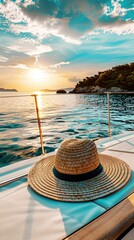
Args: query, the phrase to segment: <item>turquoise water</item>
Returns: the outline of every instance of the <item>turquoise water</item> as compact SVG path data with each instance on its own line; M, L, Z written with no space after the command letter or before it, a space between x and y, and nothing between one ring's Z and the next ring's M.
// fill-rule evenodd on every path
M68 94L64 95L48 94L39 97L38 98L44 143L45 151L50 152L57 148L62 140L75 137L78 138L89 138L91 139L99 137L108 137L108 126L107 99L106 95L83 95ZM22 98L21 93L1 93L0 96L0 159L0 166L4 166L11 163L39 155L41 154L41 150L39 134L35 108L34 97L29 95ZM122 132L134 130L134 95L110 95L111 113L111 134L115 135Z

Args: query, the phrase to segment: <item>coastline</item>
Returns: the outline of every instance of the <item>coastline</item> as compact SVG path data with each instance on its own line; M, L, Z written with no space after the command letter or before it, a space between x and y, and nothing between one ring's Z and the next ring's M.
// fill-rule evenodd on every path
M16 89L10 89L0 88L0 92L18 92L18 90Z

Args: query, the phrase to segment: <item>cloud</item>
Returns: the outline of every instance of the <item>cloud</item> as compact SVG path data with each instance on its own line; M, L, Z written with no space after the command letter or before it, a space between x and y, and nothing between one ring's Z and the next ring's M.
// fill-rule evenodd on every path
M92 8L96 9L97 12L102 10L101 5L100 3L98 8L97 4L92 5L92 1L83 0L82 2L77 0L73 1L57 1L58 3L57 5L55 1L50 1L46 0L46 1L39 0L37 5L28 6L27 8L23 6L22 11L27 17L31 19L31 20L28 24L29 28L34 35L37 35L37 31L38 32L38 36L41 40L42 39L48 35L53 35L61 37L64 41L71 42L75 44L80 44L81 42L81 37L83 37L85 33L90 32L88 31L92 30L93 25L92 18L96 18L92 12ZM17 30L17 26L12 27L12 31L14 32L18 32L26 30L26 26L24 26L20 29L19 27ZM87 13L89 12L90 14Z
M52 48L48 45L44 45L40 44L40 45L34 41L30 41L30 39L26 40L25 38L22 42L22 39L21 41L17 41L17 44L16 45L8 46L8 48L16 51L26 53L28 55L32 56L36 55L34 56L44 53L53 51L52 50Z
M6 47L0 47L0 51L2 55L1 56L7 59L3 59L8 61L1 61L1 66L5 67L12 66L16 66L18 64L19 66L26 65L28 67L30 67L34 65L35 61L35 56L31 56L26 54L22 52L17 51L15 50L15 46L10 48Z
M49 65L49 68L54 69L60 68L62 65L67 65L71 63L69 62L61 62L53 65Z
M23 13L27 15L29 17L34 20L36 19L37 20L43 20L51 16L55 16L57 12L58 7L57 6L56 2L54 1L44 0L46 1L42 0L39 0L35 3L37 4L30 4L26 7L25 8L25 4L21 3L20 5Z
M123 4L127 1L117 0L118 1L112 0L81 0L66 0L56 0L37 0L39 1L26 0L22 2L21 0L14 1L16 2L8 1L6 4L2 5L1 12L6 19L11 22L10 26L10 30L12 33L20 35L21 34L30 33L34 36L40 41L47 38L49 36L55 36L59 37L65 41L74 44L78 45L82 43L82 39L99 31L113 31L116 27L115 33L120 32L120 34L125 32L128 33L132 32L133 24L131 15L126 15L134 8L129 4ZM117 26L122 26L122 31L117 31ZM129 26L128 32L126 31L128 24ZM40 46L37 52L41 50Z
M30 33L34 36L35 36L41 41L49 36L53 35L61 38L67 42L74 44L79 44L81 43L80 39L80 35L82 35L78 32L76 33L74 29L70 29L68 23L68 19L61 19L63 20L51 18L44 22L32 21L32 20L26 23L28 24L24 25L16 24L11 24L10 27L10 31L18 35L21 34Z
M4 62L4 63L8 61L8 58L3 56L0 56L0 62Z
M99 17L98 25L98 29L103 31L105 34L105 32L109 32L114 33L119 35L122 34L133 34L134 32L134 25L133 18L128 18L128 13L134 10L134 8L130 7L129 6L131 5L124 5L128 7L123 7L123 5L126 1L120 0L111 0L111 5L105 5L104 8L104 14Z
M13 1L8 1L3 4L1 4L0 12L3 16L4 17L10 21L10 22L15 23L24 22L28 21L28 17L25 15L23 13L21 9L17 4L18 3L22 2L21 1L11 2Z
M12 68L21 69L27 69L25 70L30 69L24 64L17 64L13 66L12 65L8 66L8 68Z
M38 55L42 53L51 52L52 50L52 48L50 46L46 45L38 45L40 46L36 46L36 49L32 49L32 50L27 52L28 55Z
M107 6L104 7L104 13L107 15L109 15L113 17L121 16L125 16L127 12L132 11L134 10L134 9L133 7L127 8L122 7L121 2L122 4L123 0L118 0L114 1L116 0L111 0L111 7Z
M26 7L30 5L35 5L35 1L31 0L26 0L23 2L23 6ZM18 0L18 4L19 3L22 1ZM21 4L22 4L22 3L21 2Z
M0 68L4 68L3 67L7 68L8 66L8 70L9 68L12 69L19 69L23 70L21 69L25 70L30 69L24 64L18 64L14 65L6 65L6 66L0 65Z
M23 12L28 18L36 20L40 22L40 32L43 33L41 25L43 24L44 28L44 34L39 34L40 37L46 36L51 34L60 37L67 42L71 42L75 44L80 44L82 38L89 34L91 35L96 31L105 31L107 26L107 31L113 31L116 27L115 33L120 32L120 34L125 32L128 33L133 32L133 25L132 19L126 20L124 17L128 11L132 10L133 8L129 8L129 3L127 8L122 7L121 3L124 1L118 0L117 1L111 0L112 1L106 0L102 0L98 1L86 0L81 1L81 0L66 1L60 0L62 1L57 1L57 6L55 1L49 1L39 0L38 6L34 5L35 6L28 6L28 8L23 8ZM122 31L117 31L117 26L122 26ZM128 32L126 31L128 24L129 26ZM33 30L35 34L35 27L34 25ZM45 5L45 10L43 10L44 8Z
M104 33L108 32L113 33L120 35L134 34L134 24L128 22L128 24L122 24L113 25L111 26L107 25L104 27L103 25L103 31ZM101 27L100 28L101 30Z

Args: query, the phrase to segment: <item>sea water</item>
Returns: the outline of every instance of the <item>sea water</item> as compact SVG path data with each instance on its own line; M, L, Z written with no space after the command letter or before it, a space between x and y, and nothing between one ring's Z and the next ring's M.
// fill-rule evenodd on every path
M104 138L108 136L108 119L107 96L105 95L70 94L46 94L38 96L38 103L40 115L45 152L50 152L55 150L64 139L77 137L79 139L89 138L91 139L101 137L99 138ZM15 93L4 93L0 93L0 167L5 166L11 163L33 157L41 154L41 149L39 132L35 106L34 97L29 94ZM110 95L111 132L111 135L115 135L121 133L134 130L134 95L126 95Z

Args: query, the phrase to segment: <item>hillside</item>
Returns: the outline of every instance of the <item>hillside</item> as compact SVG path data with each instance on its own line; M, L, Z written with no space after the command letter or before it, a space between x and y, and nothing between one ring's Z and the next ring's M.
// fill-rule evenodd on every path
M78 82L75 87L71 93L102 93L106 91L120 92L123 91L134 91L134 62L132 63L123 65L119 65L114 67L113 68L102 72L98 72L98 74L93 76L84 78L83 80Z
M0 92L19 92L15 89L10 89L0 88Z

